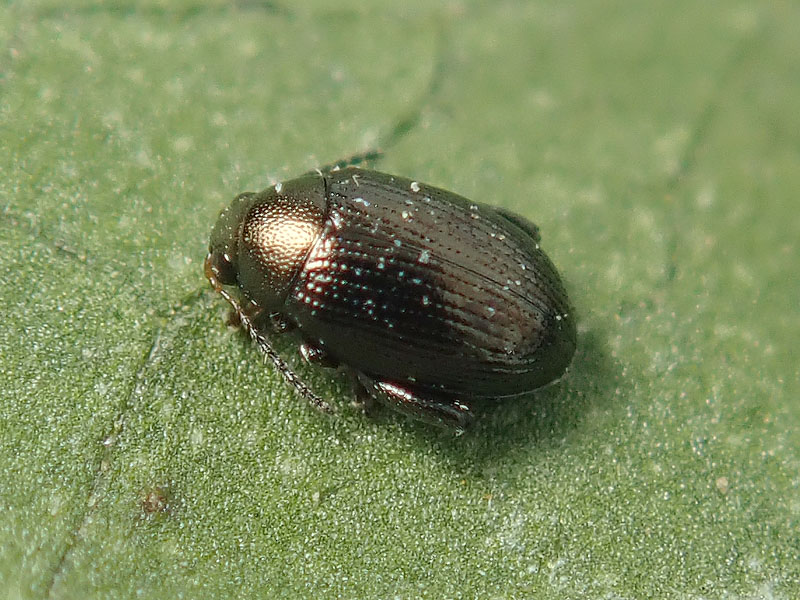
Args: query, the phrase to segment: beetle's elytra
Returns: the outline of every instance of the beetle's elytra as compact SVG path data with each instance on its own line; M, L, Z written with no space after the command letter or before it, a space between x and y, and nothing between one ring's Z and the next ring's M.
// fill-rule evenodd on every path
M268 343L271 333L293 330L299 335L301 354L311 363L347 368L353 375L363 399L374 398L416 418L462 429L472 420L471 400L515 396L538 388L563 376L576 347L575 319L559 275L539 245L539 228L521 217L415 181L370 170L351 168L310 174L256 193L242 193L222 212L212 233L204 270L212 285L232 304L246 330L294 386L321 409L328 405L306 387Z

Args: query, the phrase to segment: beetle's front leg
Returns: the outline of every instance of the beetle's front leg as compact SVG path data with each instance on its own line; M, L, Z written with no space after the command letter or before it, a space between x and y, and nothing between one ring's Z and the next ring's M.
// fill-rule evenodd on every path
M236 328L243 327L242 317L243 315L251 322L256 323L262 312L259 306L255 303L249 300L245 303L240 305L239 308L231 306L226 321L227 326Z

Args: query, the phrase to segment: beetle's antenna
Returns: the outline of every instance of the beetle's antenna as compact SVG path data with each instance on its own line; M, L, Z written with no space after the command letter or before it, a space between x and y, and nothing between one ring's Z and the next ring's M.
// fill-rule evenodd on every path
M243 309L237 300L225 289L219 281L211 263L211 254L209 253L205 259L204 268L205 274L211 285L232 307L244 328L265 356L270 359L285 379L289 383L304 397L318 409L324 412L334 412L329 404L311 390L292 370L283 358L275 351L267 338L256 329L251 319Z
M323 166L310 172L322 175L337 171L344 168L352 166L357 166L363 163L370 163L376 161L383 155L383 151L379 149L371 149L366 151L362 152Z

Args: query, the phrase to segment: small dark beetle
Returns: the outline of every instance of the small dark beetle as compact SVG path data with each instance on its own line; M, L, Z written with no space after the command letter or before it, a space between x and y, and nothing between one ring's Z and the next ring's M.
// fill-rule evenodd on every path
M212 233L204 270L209 281L234 308L244 328L296 388L322 410L328 405L304 385L268 342L269 334L296 329L301 340L300 352L308 362L347 368L354 376L363 399L374 398L416 418L462 429L472 420L471 400L517 396L559 379L571 361L576 345L575 319L556 268L540 248L538 228L521 217L418 182L373 171L351 168L310 174L257 193L242 193L221 214ZM233 295L222 286L237 286Z

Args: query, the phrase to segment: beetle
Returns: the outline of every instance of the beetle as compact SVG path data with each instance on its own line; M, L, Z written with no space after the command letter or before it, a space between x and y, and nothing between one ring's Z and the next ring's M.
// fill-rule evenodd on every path
M313 172L258 192L241 193L220 215L211 235L204 271L213 288L231 304L243 327L289 382L318 408L329 411L329 405L306 386L271 345L271 335L293 330L299 338L301 355L309 362L329 367L341 366L352 374L362 400L374 399L415 418L463 431L474 418L474 401L521 395L559 379L570 365L576 346L575 317L558 272L540 247L539 228L521 216L409 179L355 167Z

